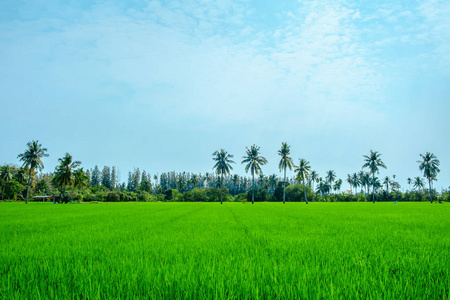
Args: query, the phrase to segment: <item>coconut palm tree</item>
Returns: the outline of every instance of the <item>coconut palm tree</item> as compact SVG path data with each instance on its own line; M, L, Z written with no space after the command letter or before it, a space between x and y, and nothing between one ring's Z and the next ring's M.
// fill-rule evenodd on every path
M351 174L347 174L347 176L346 180L349 184L351 189L352 195L353 193L353 179Z
M28 202L29 194L29 190L31 182L31 175L33 171L37 169L41 171L44 167L43 163L41 159L44 157L48 157L47 148L42 148L42 146L37 139L36 141L32 141L27 143L27 150L23 153L18 155L18 157L23 163L23 167L29 169L28 180L26 198L26 205Z
M420 154L422 160L417 161L419 164L419 169L424 172L422 176L428 179L429 187L429 192L431 204L433 202L432 195L432 181L436 179L437 175L440 171L439 167L440 163L440 162L434 154L427 151L425 155Z
M360 182L359 177L357 173L353 173L351 176L352 183L355 188L355 195L359 194L358 193L357 190L360 185Z
M342 184L343 183L342 179L337 179L339 180L336 180L334 184L333 189L335 192L336 193L340 191Z
M370 154L368 155L363 155L365 162L365 164L361 167L365 168L367 167L372 175L373 196L373 203L375 203L375 198L374 194L375 186L375 174L380 172L379 171L379 167L386 168L385 164L383 162L380 157L382 155L376 151L374 151L370 150Z
M413 181L413 188L418 189L419 192L421 192L421 189L424 188L424 184L421 178L419 177L415 177Z
M220 203L223 204L222 199L222 192L223 178L224 174L230 174L230 172L233 168L232 169L231 163L236 163L232 160L233 156L233 155L229 154L223 149L219 150L221 151L216 151L212 154L213 156L213 160L216 161L216 162L213 168L214 169L216 170L216 173L221 175L220 180Z
M288 167L291 171L292 170L293 164L292 158L288 155L290 155L290 146L288 146L286 142L283 142L280 150L278 150L278 153L281 157L280 164L279 162L279 167L280 171L284 171L283 200L283 204L285 204L285 197L286 177L286 170Z
M407 182L409 186L409 191L411 188L412 179L411 178L407 178Z
M246 148L246 155L242 157L243 159L244 160L240 163L242 164L246 164L245 169L246 173L247 171L248 173L249 169L252 176L252 204L254 204L254 175L257 174L262 174L261 166L266 164L267 162L266 158L260 155L260 147L253 144L250 148Z
M389 176L386 176L384 179L383 184L386 185L386 192L389 193L389 185L392 181Z
M58 187L62 188L61 192L60 197L65 195L65 190L67 186L74 184L75 177L74 175L75 169L82 163L79 161L73 161L72 156L67 152L64 157L58 159L59 165L56 167L53 182Z
M334 170L331 170L327 171L326 175L326 179L331 186L334 182L336 178L336 172Z
M78 168L80 169L75 170L73 174L73 184L74 188L71 194L70 198L72 198L75 189L79 189L87 187L89 183L89 177L83 170L83 168Z
M303 182L304 197L305 197L306 204L308 204L308 202L306 194L306 189L305 180L309 179L308 178L311 167L310 168L309 162L304 159L300 159L298 167L295 168L294 172L298 173L297 174L296 180L298 181L302 180Z
M13 171L11 167L7 165L4 165L0 171L0 181L1 181L3 186L2 193L2 202L4 199L4 195L6 184L9 181L13 179Z
M311 182L312 184L312 189L314 192L314 182L318 182L319 175L318 172L317 172L313 170L310 174L309 179L309 184L311 188Z

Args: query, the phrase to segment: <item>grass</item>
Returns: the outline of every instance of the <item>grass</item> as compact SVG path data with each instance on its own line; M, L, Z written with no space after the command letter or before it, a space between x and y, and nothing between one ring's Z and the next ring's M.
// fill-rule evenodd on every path
M297 298L312 299L329 298L449 299L450 274L450 206L424 203L311 203L307 206L303 203L258 203L254 205L236 203L132 203L71 205L0 203L0 299L51 299L173 298Z

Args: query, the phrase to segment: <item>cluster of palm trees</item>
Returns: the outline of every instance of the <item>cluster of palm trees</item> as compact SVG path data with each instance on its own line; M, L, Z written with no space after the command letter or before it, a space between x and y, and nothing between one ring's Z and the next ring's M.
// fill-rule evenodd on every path
M286 173L287 169L292 170L296 173L296 180L303 183L304 196L306 204L308 204L306 193L306 180L310 183L318 182L317 191L323 195L329 193L330 189L340 190L342 183L341 178L336 181L336 173L332 170L328 171L324 180L318 176L318 172L312 171L308 161L304 159L299 159L299 165L295 166L290 155L290 146L284 141L278 153L281 157L279 164L279 168L283 173L283 205L285 203ZM363 169L368 168L368 173L362 171L352 175L348 174L347 182L356 189L359 186L367 188L367 193L369 193L369 187L372 186L372 200L375 204L375 189L381 185L378 179L374 176L379 173L381 167L386 169L386 166L381 159L381 154L376 151L370 150L369 155L363 155L364 160ZM424 172L424 177L428 179L431 204L433 202L432 193L432 182L436 179L437 175L440 171L439 167L440 163L434 154L428 152L424 155L420 154L422 160L418 161L420 170ZM267 161L264 157L260 155L260 147L253 145L249 148L246 148L246 154L243 158L242 164L246 163L245 172L251 171L252 178L252 188L254 185L254 175L262 173L261 166L265 165ZM232 168L231 163L236 163L230 159L234 157L223 149L213 152L213 159L216 163L213 168L220 175L222 181L224 174L229 175ZM386 186L386 191L389 192L389 186L399 187L399 184L386 175L383 182ZM254 202L253 188L252 190L252 205ZM420 178L417 177L419 183ZM396 175L393 175L394 180Z
M60 187L61 192L60 197L66 199L65 191L67 186L73 186L74 188L71 193L70 198L73 196L75 189L87 187L89 183L89 177L83 170L83 168L79 168L82 162L78 161L73 161L72 156L67 152L64 157L58 159L59 164L56 168L55 173L53 179L53 183L58 187Z

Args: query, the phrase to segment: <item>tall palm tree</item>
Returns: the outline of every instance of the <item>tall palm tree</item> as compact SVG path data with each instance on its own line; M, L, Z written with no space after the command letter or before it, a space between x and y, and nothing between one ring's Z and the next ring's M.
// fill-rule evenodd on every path
M416 190L417 188L420 193L421 191L421 189L424 188L424 184L421 178L419 177L415 177L413 181L413 186Z
M212 154L213 156L213 160L216 161L216 162L213 168L214 169L216 170L216 173L221 175L220 180L220 203L223 204L222 199L222 190L223 178L224 174L230 174L230 172L233 168L232 169L231 163L236 163L232 160L233 156L233 155L229 154L223 149L219 150L221 151L216 151Z
M334 170L331 170L327 171L326 175L326 179L331 186L334 182L336 178L336 172Z
M437 175L440 171L439 167L440 163L440 162L434 154L427 151L425 155L420 154L422 160L417 161L419 164L419 169L424 172L422 176L428 179L429 187L429 192L431 204L433 202L432 195L432 181L436 179Z
M43 163L41 159L44 157L48 157L47 148L42 148L42 146L37 139L36 141L32 141L27 143L28 150L27 148L24 153L18 155L18 158L23 162L23 166L29 170L28 179L26 198L26 205L28 202L29 194L29 190L31 182L31 175L33 171L37 169L41 171L44 167Z
M72 156L67 152L64 157L58 159L59 164L55 170L55 174L53 180L54 184L61 188L62 188L60 196L64 196L66 187L74 184L74 175L75 169L82 163L79 161L73 161Z
M373 203L375 203L375 198L374 194L375 186L375 174L379 172L379 167L386 168L385 164L383 162L380 157L382 155L376 151L374 151L370 150L370 154L368 155L363 155L365 162L365 163L362 168L369 168L369 170L372 175L373 196Z
M352 183L355 188L355 195L359 194L358 193L357 190L360 185L360 182L359 177L357 173L353 173L353 175L351 175L351 177Z
M312 184L312 189L314 192L314 182L318 182L319 175L318 172L317 172L313 170L310 174L309 179L310 187L312 182L313 186Z
M260 147L253 144L250 148L246 148L246 155L242 157L243 159L244 160L240 163L242 164L246 163L245 170L247 173L250 169L250 172L252 176L252 204L254 204L254 175L257 174L262 174L261 166L266 164L267 162L266 158L260 155Z
M364 186L366 189L366 195L370 194L369 193L369 189L371 182L370 174L366 172L363 172L363 174L360 179L361 186Z
M75 170L73 174L73 184L74 188L71 194L70 198L72 198L73 194L76 188L77 189L84 188L88 186L89 182L89 178L87 174L83 171L83 168L78 168L80 169Z
M412 179L411 178L407 178L407 182L409 186L409 191L411 188Z
M308 204L308 202L306 194L306 189L305 180L307 180L311 169L309 162L304 159L300 159L298 167L295 168L294 172L298 173L297 174L297 181L298 181L302 180L303 182L304 197L305 197L306 204Z
M353 193L353 182L354 182L351 174L347 174L347 176L346 180L349 184L351 189L352 195Z
M9 181L13 179L13 171L11 167L7 165L3 167L2 168L0 171L0 181L1 181L3 186L2 193L2 202L4 199L4 195L6 184Z
M293 161L291 157L289 156L290 154L290 146L288 146L286 142L283 142L280 150L278 150L278 153L281 157L280 164L279 162L279 167L280 171L284 170L284 174L283 199L283 204L285 204L285 197L286 177L286 170L288 167L291 171L293 166Z

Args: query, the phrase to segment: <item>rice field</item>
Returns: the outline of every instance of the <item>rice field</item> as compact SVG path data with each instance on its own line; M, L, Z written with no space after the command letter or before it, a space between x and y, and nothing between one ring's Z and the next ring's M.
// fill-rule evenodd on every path
M251 299L291 298L314 299L328 298L343 299L449 299L450 285L450 205L423 203L311 203L307 206L303 203L258 203L254 205L237 203L118 203L63 205L32 203L0 203L0 299L94 299L129 298L162 299L221 299L228 298Z

